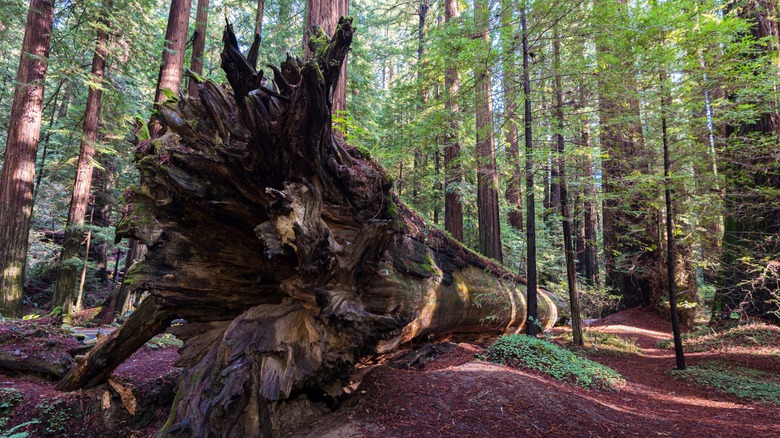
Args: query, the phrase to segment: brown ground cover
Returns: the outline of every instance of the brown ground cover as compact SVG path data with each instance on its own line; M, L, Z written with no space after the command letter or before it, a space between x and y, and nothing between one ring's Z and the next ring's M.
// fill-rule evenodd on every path
M542 374L479 361L475 357L483 352L485 344L463 343L426 363L419 369L399 369L384 365L372 365L361 370L362 382L341 408L306 428L290 434L294 437L549 437L640 437L659 436L682 437L780 437L780 408L775 405L747 401L672 377L667 372L675 366L673 350L658 348L658 341L669 338L669 323L644 309L632 309L598 321L588 331L608 333L632 340L639 346L638 352L618 354L591 354L590 358L615 369L625 377L626 385L615 392L587 390L553 380ZM0 431L32 418L40 418L46 406L79 407L81 414L55 427L60 429L47 436L152 436L168 415L164 406L169 406L177 374L173 364L178 356L174 348L144 348L116 371L114 379L122 386L131 388L139 402L137 413L130 415L117 390L107 388L64 394L53 390L54 383L44 378L0 375L0 390L14 389L24 396L21 404L9 415L0 411L0 417L10 419ZM686 360L692 366L715 359L725 362L745 365L780 374L780 359L776 355L725 348L714 351L687 353ZM41 424L28 427L32 436L42 436L45 430ZM555 338L560 338L566 328L555 328ZM143 405L143 401L153 399L159 403ZM107 390L109 407L104 409Z

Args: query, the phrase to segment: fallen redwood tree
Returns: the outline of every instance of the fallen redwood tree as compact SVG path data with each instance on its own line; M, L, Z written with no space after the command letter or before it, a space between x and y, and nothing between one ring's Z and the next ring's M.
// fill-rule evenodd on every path
M136 162L144 177L140 187L127 193L127 206L117 234L139 239L149 248L145 259L127 274L132 290L150 294L128 320L87 355L57 386L63 391L102 384L115 367L153 336L165 330L176 317L189 323L171 328L184 342L180 364L185 367L169 422L158 436L275 436L317 415L316 401L337 395L354 364L364 355L391 350L408 341L440 337L454 333L498 333L521 330L525 322L524 279L469 250L440 231L427 226L391 193L392 180L366 153L339 142L332 133L330 92L353 37L351 19L342 18L331 40L319 28L309 41L315 58L305 62L289 56L279 67L271 66L273 81L256 70L257 44L243 57L230 27L226 29L222 61L231 89L200 80L198 99L181 98L158 106L159 125L140 135ZM544 328L553 325L558 313L549 295L541 291L539 317Z

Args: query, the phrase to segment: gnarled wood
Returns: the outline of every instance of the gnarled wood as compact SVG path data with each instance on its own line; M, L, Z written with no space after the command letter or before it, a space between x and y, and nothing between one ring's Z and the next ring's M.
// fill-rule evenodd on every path
M386 172L362 152L333 139L329 96L352 38L351 20L342 18L332 40L319 32L309 40L316 57L306 62L291 57L273 70L273 80L263 77L240 52L230 27L226 32L223 64L233 92L210 81L199 84L199 99L186 99L158 106L162 136L138 142L137 163L144 176L144 184L126 195L129 203L117 234L136 237L150 248L145 259L126 276L134 291L149 291L157 308L155 318L166 323L174 316L189 321L172 329L184 340L181 364L186 367L170 418L158 436L273 436L296 427L321 412L324 405L314 401L337 396L352 366L365 354L389 350L414 339L460 333L517 331L525 322L524 280L465 248L438 230L430 229L393 196ZM97 367L109 352L96 350L60 384L69 389L97 383L98 373L83 368ZM540 319L549 327L556 318L556 307L546 295L541 298ZM108 339L119 337L146 316L133 316Z

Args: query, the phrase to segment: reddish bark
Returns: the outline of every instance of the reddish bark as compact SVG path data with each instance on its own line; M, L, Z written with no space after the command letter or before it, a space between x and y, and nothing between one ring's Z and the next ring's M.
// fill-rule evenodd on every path
M17 88L12 106L2 174L0 180L0 255L0 313L7 315L17 315L21 312L22 296L35 176L35 163L41 124L44 88L53 22L53 0L31 0L28 14L17 77Z

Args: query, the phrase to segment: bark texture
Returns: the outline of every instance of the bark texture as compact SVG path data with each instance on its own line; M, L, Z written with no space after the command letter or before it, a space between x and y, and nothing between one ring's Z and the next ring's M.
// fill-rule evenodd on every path
M444 157L445 179L445 228L457 241L463 241L463 210L457 186L462 182L461 166L459 161L460 147L458 131L459 127L458 115L459 111L459 106L455 97L459 90L459 75L454 56L448 60L445 71L446 107L450 114L449 125L445 136ZM449 23L458 16L457 0L445 0L445 22Z
M480 252L487 257L493 258L501 262L503 261L500 231L500 220L498 204L498 179L494 146L491 77L489 69L490 53L489 5L487 1L481 0L475 3L475 27L480 34L480 38L483 42L480 55L475 66L476 112L477 197Z
M197 10L195 30L193 37L193 43L190 66L190 70L197 75L201 75L203 70L206 33L207 29L208 17L209 0L198 0L197 5ZM197 97L197 82L191 79L188 81L188 95L192 97ZM263 0L260 0L262 5Z
M349 4L348 0L307 0L307 25L305 30L303 39L305 55L307 60L315 56L315 53L311 50L310 39L310 32L314 30L317 26L321 27L326 35L333 35L337 28L339 21L339 17L348 15L349 11ZM332 106L333 114L338 114L346 110L346 90L347 68L347 58L345 57L341 62L341 71L338 79L338 83L333 87L332 94Z
M162 65L158 77L155 102L163 102L166 98L165 89L174 95L178 94L182 79L182 72L186 46L191 4L191 0L172 0L171 3L166 31Z
M21 311L27 248L32 209L35 174L35 163L41 124L44 89L53 20L53 0L31 0L28 13L17 76L17 86L12 107L0 186L0 314L18 316Z
M336 397L354 363L365 354L390 350L404 342L455 333L516 331L522 327L525 313L524 280L466 249L440 231L427 229L420 219L402 205L391 192L392 183L384 170L357 150L342 144L333 136L329 96L354 33L350 19L342 18L332 40L319 31L311 38L312 60L288 59L274 70L274 91L259 84L261 76L240 53L232 31L227 30L222 60L232 91L209 81L199 84L200 97L158 105L164 135L139 142L137 164L145 176L143 185L132 192L117 234L134 236L150 247L145 260L132 269L126 280L134 291L148 291L150 295L138 310L63 380L58 388L72 390L104 381L109 371L175 317L189 321L173 329L184 341L181 364L186 367L169 421L159 436L277 436L311 419L324 406L313 400ZM557 308L544 294L539 318L549 327L556 320Z

